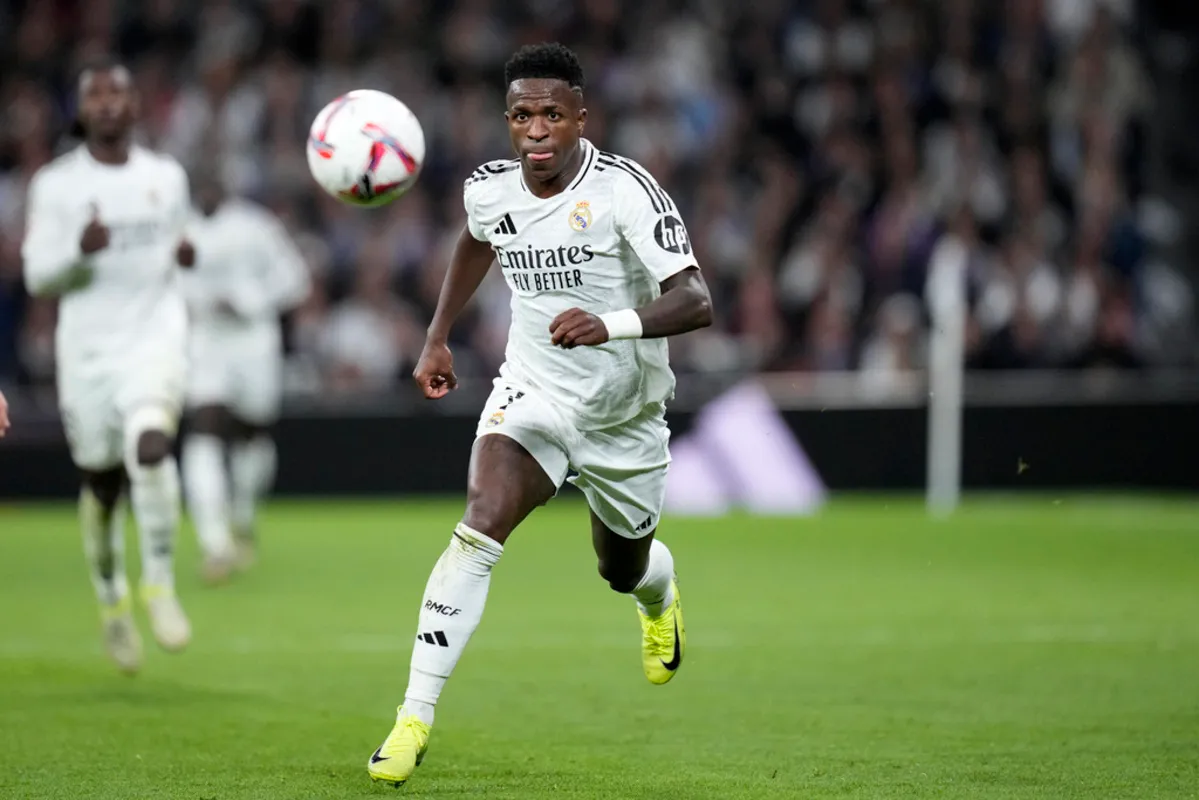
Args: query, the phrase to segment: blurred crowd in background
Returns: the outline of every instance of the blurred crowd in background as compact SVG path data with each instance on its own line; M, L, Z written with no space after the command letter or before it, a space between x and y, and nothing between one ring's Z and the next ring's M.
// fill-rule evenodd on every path
M319 3L302 0L3 0L0 4L0 384L49 385L53 380L54 303L24 296L19 258L26 184L34 171L68 147L77 69L95 55L118 52L132 69L144 104L139 140L172 154L191 170L218 170L232 190L266 204L286 222L308 260L316 289L288 321L289 372L294 388L348 392L389 387L405 378L419 352L453 242L463 222L462 181L480 162L510 155L503 116L502 63L522 43L558 39L578 51L587 73L588 138L644 164L674 196L716 297L717 325L671 344L677 371L862 370L884 376L921 368L929 324L925 297L928 260L941 237L955 236L967 246L970 314L966 357L977 368L1145 366L1195 364L1193 265L1177 255L1181 209L1162 198L1164 143L1155 126L1164 102L1157 75L1165 67L1131 0L810 0L339 0ZM417 188L391 207L368 211L345 207L319 193L307 173L303 144L313 115L338 93L365 86L391 92L412 106L426 127L429 156ZM488 375L503 358L509 292L493 274L455 333L459 376Z

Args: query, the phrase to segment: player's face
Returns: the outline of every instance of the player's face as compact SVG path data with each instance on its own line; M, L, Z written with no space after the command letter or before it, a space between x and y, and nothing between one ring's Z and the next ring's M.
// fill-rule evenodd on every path
M80 117L89 135L100 140L114 140L124 137L132 126L136 112L136 102L129 74L123 67L87 72L81 80L80 103Z
M568 166L577 150L579 139L583 132L586 116L579 94L573 91L565 81L554 79L524 79L511 82L507 96L508 108L506 112L512 144L528 174L542 181L552 180Z

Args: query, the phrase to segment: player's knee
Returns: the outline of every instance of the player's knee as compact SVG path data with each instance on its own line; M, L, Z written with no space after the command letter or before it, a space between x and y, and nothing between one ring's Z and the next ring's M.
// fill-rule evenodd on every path
M511 513L504 508L502 503L491 501L485 498L471 497L468 501L466 510L463 516L463 523L470 528L483 534L497 542L503 544L511 533L514 527L511 521Z
M123 488L124 480L124 470L120 467L98 472L84 472L83 479L85 484L102 507L109 509L114 507L119 499Z
M598 570L600 575L615 592L626 594L632 592L640 581L644 573L644 569L636 570L631 564L612 559L601 558L598 562Z
M171 438L162 430L147 430L140 433L137 440L136 449L136 459L139 466L146 467L152 467L164 461L171 453L172 443Z
M175 418L168 408L156 405L146 405L135 410L127 419L125 425L125 468L133 478L138 471L158 465L170 457L172 453Z

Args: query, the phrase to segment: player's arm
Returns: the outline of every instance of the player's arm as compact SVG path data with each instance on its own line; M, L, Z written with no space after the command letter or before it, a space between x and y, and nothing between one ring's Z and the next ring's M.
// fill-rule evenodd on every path
M640 338L657 338L681 334L709 326L713 321L711 296L707 284L697 266L691 266L660 283L661 295L649 304L634 310L639 319L642 330Z
M477 290L495 258L490 244L477 238L473 221L464 226L455 246L439 297L437 307L427 333L426 342L413 376L427 398L436 399L442 397L457 386L457 379L453 372L452 356L447 344L450 331L455 321Z
M658 338L686 333L712 324L712 306L709 290L698 268L691 266L660 283L661 295L650 303L639 308L620 310L599 315L573 308L557 316L550 326L552 343L568 349L577 346L594 346L615 339L642 338Z
M77 228L69 224L67 211L57 202L54 187L47 185L48 177L45 173L38 175L31 181L27 206L26 231L21 250L25 285L30 294L37 296L60 294L86 284L92 274L86 257L108 246L109 230L100 222L98 209L93 207L89 222L80 235Z

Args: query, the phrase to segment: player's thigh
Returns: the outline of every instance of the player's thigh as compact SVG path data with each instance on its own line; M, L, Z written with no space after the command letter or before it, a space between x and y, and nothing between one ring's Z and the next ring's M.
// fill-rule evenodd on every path
M134 354L124 366L117 396L118 409L127 424L139 410L151 408L156 411L153 428L172 437L176 434L186 392L188 358L184 348L165 345L161 347L147 348ZM127 437L138 432L126 431ZM142 418L149 420L150 416L143 413Z
M481 414L472 451L468 479L468 496L464 523L502 543L529 513L552 498L567 476L568 462L561 423L556 412L532 393L498 382Z
M229 395L229 408L235 418L254 428L270 427L278 418L281 404L282 388L282 360L276 353L259 353L240 360L231 368L233 388Z
M116 381L112 375L92 375L85 378L59 373L60 410L64 432L73 461L77 467L87 472L103 472L123 464L123 446L121 416L116 401Z
M605 528L621 538L635 540L648 537L657 526L665 499L667 472L670 464L669 431L662 413L653 409L621 425L606 430L584 433L570 454L572 465L578 474L571 480L585 495L593 515Z

